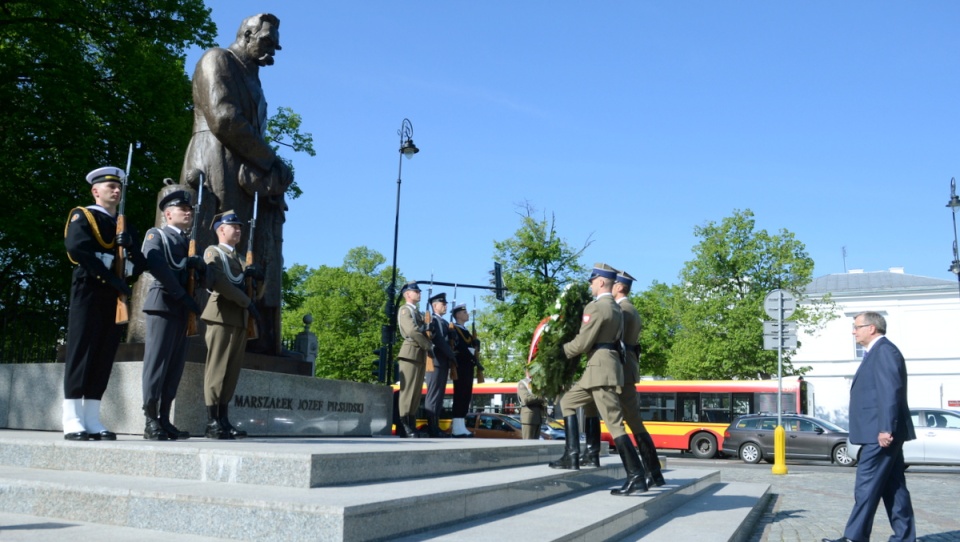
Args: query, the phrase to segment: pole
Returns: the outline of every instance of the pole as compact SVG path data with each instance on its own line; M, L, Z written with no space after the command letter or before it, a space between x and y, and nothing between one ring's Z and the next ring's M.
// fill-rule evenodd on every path
M772 474L787 474L787 469L785 461L785 429L782 425L782 360L784 333L783 334L784 318L784 307L783 290L778 288L778 331L777 329L778 375L777 412L778 423L775 432L775 456L774 464L772 468Z

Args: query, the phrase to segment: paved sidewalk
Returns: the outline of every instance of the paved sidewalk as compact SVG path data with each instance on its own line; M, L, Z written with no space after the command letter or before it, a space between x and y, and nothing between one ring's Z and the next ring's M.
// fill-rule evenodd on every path
M762 482L770 484L772 496L769 506L758 522L750 542L786 541L801 542L819 542L823 537L836 538L841 537L852 506L855 469L832 466L812 469L788 464L788 475L772 475L769 470L739 466L720 467L722 481ZM957 501L960 488L960 468L911 467L907 472L907 486L910 491L917 523L918 542L960 542L960 508ZM882 503L876 515L872 537L873 541L885 541L892 533Z

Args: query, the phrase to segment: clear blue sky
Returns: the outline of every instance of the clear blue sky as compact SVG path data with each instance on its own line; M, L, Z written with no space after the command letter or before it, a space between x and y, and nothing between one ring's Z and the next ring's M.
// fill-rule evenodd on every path
M388 2L207 0L223 47L230 44L243 17L268 10L280 18L281 45L275 64L260 71L271 114L280 106L291 107L304 118L303 131L312 133L318 156L291 155L304 196L290 203L284 249L286 264L339 266L349 248L364 245L392 258L400 122L411 119L419 155L403 163L398 267L408 278L486 284L492 267L493 241L511 237L520 224L517 204L526 201L555 218L560 235L576 248L592 237L582 262L604 261L633 273L643 290L654 280L674 284L696 241L694 227L732 215L734 209L752 209L759 229L792 231L816 262L815 276L845 271L841 248L847 247L846 268L876 271L902 265L907 273L951 280L953 228L947 204L951 177L960 175L960 1L681 2L450 1ZM201 51L191 51L186 62L190 75ZM459 290L459 300L470 302L475 292Z

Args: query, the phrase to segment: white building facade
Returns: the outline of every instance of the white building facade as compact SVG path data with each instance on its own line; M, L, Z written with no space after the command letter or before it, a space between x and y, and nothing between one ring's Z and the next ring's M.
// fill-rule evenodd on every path
M854 270L847 273L826 275L815 279L807 288L805 294L809 298L819 298L829 293L837 308L837 318L827 324L825 328L812 333L803 329L798 332L799 347L791 359L794 367L811 366L812 370L803 377L814 386L816 415L847 428L850 383L863 357L863 349L855 343L852 333L853 317L862 311L874 311L883 315L887 323L887 338L899 347L906 361L908 374L908 401L911 407L939 407L960 409L960 293L958 282L905 274L903 268L892 268L888 271L872 272Z

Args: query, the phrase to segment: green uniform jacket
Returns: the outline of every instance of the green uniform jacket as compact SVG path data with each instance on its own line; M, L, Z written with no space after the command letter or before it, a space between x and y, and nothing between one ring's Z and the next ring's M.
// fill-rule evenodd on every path
M582 354L588 355L586 368L578 384L587 389L608 386L621 387L624 381L622 366L617 348L621 334L622 314L619 306L610 294L602 294L598 298L587 305L584 310L580 330L574 339L563 346L565 355L569 358L574 358Z
M623 341L625 348L625 357L623 367L624 381L624 385L633 385L637 383L639 379L639 363L638 348L639 338L641 331L641 323L640 316L636 308L626 296L618 301L622 313L623 321Z
M426 360L426 354L432 346L431 342L420 329L422 329L423 320L418 310L410 304L405 304L398 309L397 322L404 340L398 355L398 359L410 362L424 364Z
M209 246L204 253L204 260L208 265L208 273L213 273L213 292L206 305L201 317L203 321L238 327L247 327L247 309L251 301L242 287L243 283L243 265L236 250L232 251L226 248L221 249L227 254L227 258L222 258L217 246ZM230 275L240 280L236 283L231 281ZM227 270L223 269L226 264Z

